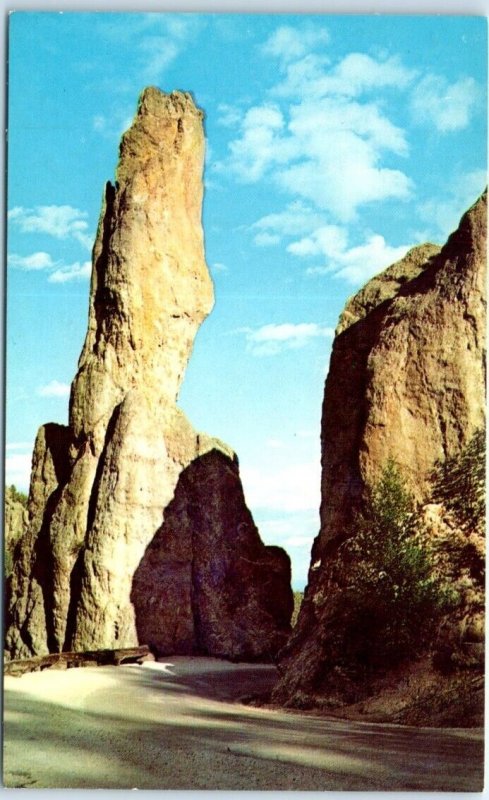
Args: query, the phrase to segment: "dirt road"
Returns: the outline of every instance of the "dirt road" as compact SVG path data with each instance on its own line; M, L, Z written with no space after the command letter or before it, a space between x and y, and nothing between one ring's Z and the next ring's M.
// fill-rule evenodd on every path
M7 787L42 788L52 787L95 788L272 790L404 790L481 791L482 784L483 743L481 731L413 729L393 725L347 722L243 706L235 699L267 687L276 679L272 666L234 665L214 659L174 657L163 663L147 663L141 666L87 668L45 672L5 678L4 783Z

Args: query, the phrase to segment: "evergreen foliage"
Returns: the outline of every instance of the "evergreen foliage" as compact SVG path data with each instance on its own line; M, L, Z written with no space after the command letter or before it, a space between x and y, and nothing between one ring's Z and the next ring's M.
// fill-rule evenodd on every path
M343 644L345 659L367 669L391 666L421 651L429 641L435 624L441 614L456 603L457 597L434 573L431 552L419 538L416 528L415 506L395 463L391 459L385 467L379 480L370 491L363 513L355 519L355 534L345 545L350 566L349 584L346 591L346 615Z
M13 483L8 489L10 496L13 501L21 503L25 507L27 507L28 498L27 494L24 493L18 490Z
M446 508L453 512L459 524L463 527L478 529L483 528L485 519L486 461L486 430L481 427L475 434L463 450L455 456L438 465L435 471L433 499L437 502L442 502Z

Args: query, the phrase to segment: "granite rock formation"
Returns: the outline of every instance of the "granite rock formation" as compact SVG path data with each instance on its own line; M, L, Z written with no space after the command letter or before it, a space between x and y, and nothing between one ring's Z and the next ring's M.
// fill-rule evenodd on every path
M393 458L426 516L428 535L440 541L459 541L461 553L473 546L475 563L480 563L481 536L467 528L459 530L451 517L439 505L432 505L432 478L435 465L457 457L485 424L485 337L486 193L461 219L460 225L440 251L430 245L413 249L405 259L374 279L349 302L341 316L325 388L322 421L322 483L321 530L313 545L309 581L297 626L282 655L283 676L274 694L278 701L292 704L300 694L321 695L331 676L326 674L335 633L335 610L340 609L349 566L342 561L341 544L352 535L354 514L362 509L368 487L376 481L388 460ZM465 587L459 629L481 628L481 584L477 590L469 562L455 575L446 557L439 559L439 569L453 582Z
M392 298L397 294L402 285L416 277L430 265L432 258L439 253L440 247L430 243L415 246L401 259L390 266L381 273L373 277L364 287L348 300L342 312L335 332L337 336L356 322L364 318L377 306L383 302Z
M7 576L10 573L13 562L13 556L16 544L24 534L27 524L28 519L26 505L13 486L5 488L4 507L4 552L5 572Z
M152 87L142 92L134 122L122 139L115 183L106 185L94 250L87 335L71 390L68 427L50 424L40 429L35 446L29 501L29 523L16 564L8 606L6 646L13 658L61 651L135 646L147 628L186 653L187 639L169 634L166 629L188 628L188 616L199 620L192 650L213 654L215 637L201 634L210 616L221 616L221 626L238 624L231 614L219 608L223 580L228 588L231 569L233 590L242 599L247 593L237 578L244 574L234 568L242 547L248 552L247 537L235 539L241 520L249 517L240 486L235 456L224 444L195 432L175 403L198 328L213 307L213 286L205 263L201 216L204 145L202 114L189 95L177 92L167 95ZM264 546L250 522L251 548L261 577L263 560L269 564L270 594L257 593L248 618L240 602L239 635L219 635L218 654L233 657L251 652L257 658L280 646L287 636L291 611L290 568L286 554ZM189 585L173 585L167 603L160 595L159 579L169 558L164 546L158 546L159 557L148 562L147 549L163 525L183 473L192 474L192 463L206 464L205 454L216 453L234 476L231 506L223 502L218 473L208 481L200 469L196 489L186 477L187 516L181 530L174 519L172 549L183 551L190 567L193 563L195 541L216 579L212 598L192 585L207 571L197 570ZM187 536L195 514L200 536ZM274 593L282 592L282 604L276 613ZM146 601L144 594L157 599L156 606ZM144 584L134 577L144 571ZM201 485L208 485L210 494L202 493Z
M180 476L173 499L166 510L164 522L152 540L134 576L131 598L135 609L139 639L161 654L178 652L192 654L202 652L224 657L230 654L237 660L255 660L275 654L283 643L283 634L290 621L290 607L288 558L279 547L263 547L252 517L245 504L236 460L215 448L191 462ZM173 612L176 605L182 607L178 615Z

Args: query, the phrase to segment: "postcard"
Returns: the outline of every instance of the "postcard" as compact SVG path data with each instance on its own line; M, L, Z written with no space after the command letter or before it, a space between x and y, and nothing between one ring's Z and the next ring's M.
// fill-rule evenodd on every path
M6 788L330 791L482 791L483 782L485 506L485 291L487 193L487 19L477 16L433 15L15 11L9 16L6 307L6 409L4 581L4 784Z

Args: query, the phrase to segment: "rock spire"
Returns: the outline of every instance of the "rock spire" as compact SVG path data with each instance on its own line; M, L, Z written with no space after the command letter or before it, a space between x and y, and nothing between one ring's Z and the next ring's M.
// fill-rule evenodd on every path
M148 88L142 93L133 124L122 138L115 183L106 185L93 255L87 334L71 389L68 427L48 423L40 429L34 451L29 503L29 521L14 572L8 605L6 646L12 658L57 651L133 646L148 636L157 651L218 653L230 657L265 657L282 645L288 633L291 609L290 564L284 551L263 546L244 501L235 454L223 443L195 431L175 404L197 330L213 306L213 287L205 261L201 218L204 147L202 115L189 94ZM175 516L175 505L184 496L185 513ZM258 585L252 597L248 591L250 575ZM229 488L233 499L224 500L224 485ZM241 569L241 558L250 560L246 569ZM212 591L204 585L213 576ZM239 633L224 630L237 625Z

